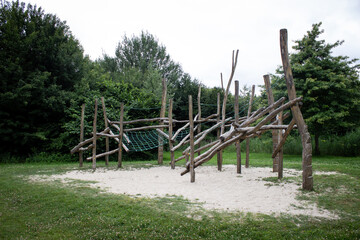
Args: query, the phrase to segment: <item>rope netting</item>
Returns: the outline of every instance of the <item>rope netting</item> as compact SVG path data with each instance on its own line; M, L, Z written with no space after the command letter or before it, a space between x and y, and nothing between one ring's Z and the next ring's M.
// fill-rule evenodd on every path
M159 146L168 144L168 139L166 139L163 135L159 134L156 130L147 130L145 131L138 131L130 132L126 133L130 141L130 143L125 139L123 137L123 143L128 147L129 151L138 152L145 151L158 148ZM179 142L180 141L189 133L189 128L187 128L180 132L176 137L175 141Z

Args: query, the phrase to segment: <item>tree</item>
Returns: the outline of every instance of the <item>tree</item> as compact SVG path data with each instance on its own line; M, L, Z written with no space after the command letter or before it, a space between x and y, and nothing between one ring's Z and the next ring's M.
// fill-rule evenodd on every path
M0 151L21 154L28 154L32 152L45 150L49 145L52 139L58 136L62 130L61 126L65 120L64 111L72 98L75 84L80 81L83 76L83 64L84 60L83 51L79 43L71 33L67 25L54 15L47 14L40 8L17 1L11 3L1 0L0 19L0 79L1 83L0 90L0 133L2 137L0 141Z
M341 45L344 41L337 41L332 44L327 43L323 40L317 39L325 31L320 29L322 22L312 25L312 30L308 31L302 39L295 41L296 45L292 48L297 52L290 54L290 59L296 88L299 95L303 96L303 103L302 112L310 131L315 137L315 154L320 154L319 145L319 137L328 134L333 134L342 135L358 126L360 122L360 88L359 73L360 65L356 64L357 59L350 59L346 56L332 56L332 50ZM272 86L275 97L286 96L286 87L284 78L282 68L278 68L276 73L281 75L274 75L272 78Z
M180 65L171 60L170 56L166 51L166 47L159 44L158 40L152 35L147 32L142 31L140 36L133 36L130 38L125 35L122 40L118 45L115 51L115 57L112 58L105 54L103 59L99 61L101 64L107 71L112 72L123 73L125 82L131 82L135 87L142 88L146 82L141 75L135 82L133 79L128 79L126 73L131 72L138 71L140 74L145 75L150 71L150 72L154 70L158 71L162 77L167 79L169 87L170 87L183 76L183 72ZM161 85L161 79L159 79L159 85Z

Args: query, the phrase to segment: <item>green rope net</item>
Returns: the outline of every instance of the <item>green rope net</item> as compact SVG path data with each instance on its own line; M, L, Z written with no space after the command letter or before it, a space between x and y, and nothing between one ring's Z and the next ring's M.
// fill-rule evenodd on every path
M129 151L138 152L145 151L158 148L159 146L163 145L168 144L168 140L163 136L159 134L156 130L148 130L146 131L138 131L130 132L126 133L130 141L130 143L125 139L123 137L123 143L128 147ZM175 139L177 142L182 140L189 132L188 128L179 133Z

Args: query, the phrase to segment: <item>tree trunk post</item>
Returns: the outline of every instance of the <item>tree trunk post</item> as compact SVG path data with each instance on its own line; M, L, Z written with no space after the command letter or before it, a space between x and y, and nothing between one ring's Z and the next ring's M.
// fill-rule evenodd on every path
M255 91L255 85L253 85L252 88L252 92L250 97L248 110L247 117L249 118L251 114L253 102ZM246 140L246 162L245 167L248 168L249 168L249 160L250 144L250 140L248 137Z
M263 77L265 85L268 100L268 104L270 105L274 103L274 98L271 87L270 79L269 75L264 75ZM278 131L276 130L272 130L273 152L275 150L278 144ZM279 157L277 154L273 159L273 172L277 172L278 171ZM275 118L270 121L274 121L276 120Z
M198 120L201 120L201 86L199 86L198 91L197 101L198 109ZM199 123L198 126L197 132L198 134L201 133L201 123ZM199 142L199 144L195 147L200 148L201 146L201 142ZM201 153L199 150L198 155L201 155Z
M173 133L173 121L172 117L173 103L173 98L169 99L169 110L168 114L169 122L169 134L168 132L169 140L169 146L171 158L171 169L175 169L175 165L174 152L172 149L173 147L173 143L171 139L172 139Z
M195 182L195 178L194 161L194 130L193 111L193 106L192 97L193 96L189 95L189 114L190 132L190 168L191 182Z
M282 179L283 177L283 149L281 146L281 148L278 154L277 153L278 159L278 179ZM278 115L278 125L282 125L283 123L283 111L281 111ZM278 130L278 143L277 145L281 143L282 142L283 134L283 130Z
M94 120L93 121L93 138L92 159L92 169L95 170L96 168L96 145L97 135L96 137L97 129L97 117L98 101L99 100L95 99Z
M85 104L86 103L82 104L81 116L80 131L80 143L83 142L84 138L84 122L85 108ZM83 151L79 151L79 167L83 167Z
M107 117L105 104L104 97L101 97L102 107L104 119L105 130L108 126L108 121ZM109 137L105 137L105 141L106 147L105 145L106 149L105 152L109 152ZM105 158L105 165L108 166L109 162L109 155L106 155Z
M302 188L305 190L313 190L312 162L312 149L311 138L301 112L298 104L296 104L290 108L291 110L296 122L299 132L301 136L303 149L302 154L302 167L303 171L302 175L303 179ZM292 100L296 98L296 92L291 68L288 53L288 44L287 29L280 29L280 41L281 55L284 73L285 73L285 78L289 99Z
M124 108L124 104L122 101L120 109L120 115L119 132L119 138L118 149L118 162L117 167L120 168L122 167L122 142L124 130L123 126Z
M221 107L220 102L220 93L218 93L217 96L217 123L221 122L220 121L220 111ZM224 152L220 151L217 154L217 160L218 170L221 171L222 161L223 161L222 157L222 153ZM217 139L219 139L221 134L221 128L218 128L217 131Z
M162 80L162 96L161 103L160 118L164 118L165 117L166 107L166 101L167 89L166 80L164 77ZM158 150L158 163L159 165L163 164L163 141L160 135L158 138L159 143ZM164 121L160 121L160 125L162 125ZM163 129L159 129L162 130L163 132Z
M235 83L235 102L234 106L235 118L235 123L239 124L239 81L236 80ZM240 174L241 174L241 146L239 141L236 142L236 147L237 165L237 173Z

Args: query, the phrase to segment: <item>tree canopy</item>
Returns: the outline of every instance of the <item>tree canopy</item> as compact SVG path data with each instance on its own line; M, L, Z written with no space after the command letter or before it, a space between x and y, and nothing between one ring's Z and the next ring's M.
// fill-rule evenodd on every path
M27 153L50 141L48 140L58 135L61 130L64 110L68 104L76 83L83 77L83 51L79 43L71 33L67 25L53 14L45 14L42 9L25 3L1 1L0 18L0 80L1 84L0 91L0 118L1 150L12 151L20 153Z
M296 88L299 95L303 96L303 103L302 112L310 131L315 137L315 153L319 154L319 136L329 134L335 134L342 135L359 125L360 117L360 91L359 70L360 66L356 63L358 59L350 59L346 56L332 56L332 50L341 45L344 41L337 41L331 44L319 39L320 35L325 31L320 29L322 22L312 25L312 28L302 39L295 41L293 48L296 52L290 54L290 60ZM286 88L282 68L278 68L275 72L279 75L272 75L272 86L275 97L286 96Z

